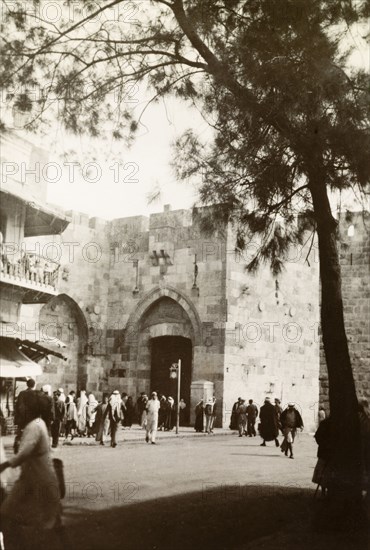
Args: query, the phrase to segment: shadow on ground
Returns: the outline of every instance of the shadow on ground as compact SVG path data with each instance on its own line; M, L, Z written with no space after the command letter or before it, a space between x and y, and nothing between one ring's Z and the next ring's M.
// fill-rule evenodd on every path
M241 486L205 487L203 491L146 501L132 503L97 511L81 510L68 505L65 512L69 550L113 550L117 549L134 550L260 550L264 549L285 550L364 550L368 549L368 535L354 524L347 532L323 533L313 529L313 511L317 509L317 501L313 499L313 491L296 487L256 486Z

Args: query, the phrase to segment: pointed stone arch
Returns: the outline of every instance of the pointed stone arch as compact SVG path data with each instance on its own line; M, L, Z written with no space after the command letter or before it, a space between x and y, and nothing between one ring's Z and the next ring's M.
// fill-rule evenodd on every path
M201 342L202 326L200 318L195 306L190 299L181 292L175 288L170 286L164 287L157 287L145 295L138 303L135 309L131 314L127 322L124 332L126 337L130 339L135 339L138 335L140 327L140 321L152 305L163 297L170 298L183 308L190 320L194 334L194 345L200 345Z
M54 336L63 341L67 346L63 354L68 358L65 362L57 358L51 358L51 363L44 367L44 378L55 387L62 386L68 391L72 389L84 389L87 383L86 362L86 349L89 337L88 325L83 312L75 300L67 294L63 293L54 297L41 307L39 314L39 319L40 325L49 336Z
M55 298L65 301L71 308L75 314L78 324L82 339L83 339L85 344L87 343L88 339L88 326L86 318L82 310L78 304L75 299L68 295L69 294L62 293Z

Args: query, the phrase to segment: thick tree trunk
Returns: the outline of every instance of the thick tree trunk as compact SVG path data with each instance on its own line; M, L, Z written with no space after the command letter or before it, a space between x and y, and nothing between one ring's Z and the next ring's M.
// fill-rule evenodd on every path
M330 495L337 504L337 517L353 517L352 511L359 510L358 506L361 496L360 430L359 426L358 405L347 340L344 323L341 283L341 274L337 244L337 223L332 215L326 187L322 180L310 181L310 186L317 226L319 249L321 288L321 313L322 335L329 380L329 390L330 412L333 422L333 432L334 453L332 466L334 473L334 481L329 490Z

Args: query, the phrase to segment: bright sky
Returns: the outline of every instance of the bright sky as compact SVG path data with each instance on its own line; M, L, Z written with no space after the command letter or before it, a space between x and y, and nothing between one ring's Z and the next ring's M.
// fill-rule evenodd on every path
M56 141L56 146L50 155L50 161L56 161L61 167L62 176L58 182L49 184L48 201L64 207L108 219L161 211L164 204L171 204L173 209L191 207L196 199L196 192L193 186L184 182L176 183L170 164L173 159L171 144L185 129L192 127L202 134L209 132L209 128L195 109L175 100L171 99L149 106L142 120L145 125L141 130L133 146L129 149L121 142L108 143L85 139L81 141L58 130L53 137ZM76 161L75 155L67 156L66 161L59 159L60 150L74 149L83 171L66 163ZM161 196L151 204L148 204L148 194L159 188ZM112 152L107 161L105 151Z
M50 153L50 161L56 161L60 166L61 176L56 183L49 183L48 202L70 209L107 219L138 215L145 215L162 210L164 204L171 204L172 209L191 207L196 200L196 189L190 184L176 182L170 166L172 158L171 144L186 128L193 127L204 137L211 134L209 128L198 112L179 100L171 98L148 107L142 120L145 125L129 151L123 143L112 144L85 139L81 141L64 133L59 126L49 135L44 143L50 150L50 142L56 142ZM355 65L370 69L370 51L364 38L369 29L355 28L348 33L348 41L355 47L351 61ZM75 156L68 153L65 161L61 160L60 153L72 149L84 168L82 172L65 163L76 161ZM148 194L160 187L160 198L148 205ZM137 108L140 112L145 105L143 91L137 94L138 100ZM106 162L106 152L112 150L112 157Z

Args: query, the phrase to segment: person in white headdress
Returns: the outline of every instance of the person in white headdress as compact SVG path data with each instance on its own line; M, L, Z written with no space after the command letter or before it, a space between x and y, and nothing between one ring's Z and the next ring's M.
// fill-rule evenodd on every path
M59 388L58 391L60 395L59 396L59 400L65 403L66 399L66 394L65 396L64 390L63 388Z
M297 429L303 430L303 421L301 416L299 412L296 407L294 402L290 402L287 407L282 413L280 418L284 436L284 439L281 446L281 451L285 453L285 456L288 456L288 450L290 454L289 458L293 459L293 445Z
M98 403L95 397L92 393L89 393L88 397L87 412L87 436L90 437L94 432L94 425L96 418L96 408L98 405Z
M206 421L206 426L205 430L207 434L213 433L214 412L214 408L216 400L215 398L210 398L212 399L208 399L205 405L205 409L204 409Z
M80 436L85 436L86 434L87 407L88 403L88 399L86 395L86 390L80 390L80 396L77 400L77 426L78 432Z
M109 399L108 411L110 423L111 443L111 447L115 448L117 446L116 437L117 430L120 423L123 417L122 410L122 401L120 393L118 390L114 390L111 395Z
M64 405L64 409L65 411L66 400L66 396L62 387L61 386L58 390L59 395L58 402L63 404ZM61 419L60 428L60 436L64 437L65 431L65 422L66 424L65 414L62 420ZM62 404L61 407L62 409Z
M65 440L67 440L70 433L71 435L71 441L76 436L77 414L77 410L76 405L74 399L75 392L71 391L66 399L65 406L66 415L65 417L66 421L65 426Z
M160 401L159 401L157 396L157 392L151 392L151 398L147 404L147 416L146 435L145 439L147 443L151 442L151 444L155 444L156 435L158 426L158 417L160 405Z

